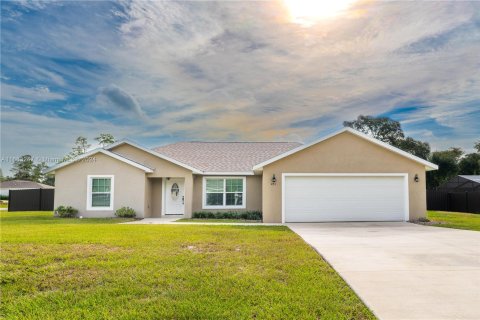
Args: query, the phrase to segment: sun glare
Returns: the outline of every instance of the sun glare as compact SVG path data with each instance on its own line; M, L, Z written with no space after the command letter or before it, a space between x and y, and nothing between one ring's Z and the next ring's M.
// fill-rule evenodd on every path
M310 26L321 20L330 19L347 12L345 11L357 0L283 0L288 9L292 21L305 26Z

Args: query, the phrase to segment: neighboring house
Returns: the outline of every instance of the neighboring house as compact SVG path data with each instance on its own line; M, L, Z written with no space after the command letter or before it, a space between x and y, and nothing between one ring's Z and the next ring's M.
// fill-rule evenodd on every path
M116 209L125 206L134 207L139 217L160 217L166 215L183 215L189 218L195 211L244 210L262 210L264 222L370 221L403 221L423 217L426 209L425 171L438 169L436 165L349 128L344 129L308 145L278 142L186 142L176 143L151 150L128 141L121 141L102 149L96 149L71 162L61 163L47 170L55 173L56 188L55 205L72 205L85 217L100 217L113 216Z
M36 182L23 180L8 180L10 181L6 181L0 182L0 194L3 196L8 196L9 194L9 190L17 190L38 189L54 189L54 187L52 186Z

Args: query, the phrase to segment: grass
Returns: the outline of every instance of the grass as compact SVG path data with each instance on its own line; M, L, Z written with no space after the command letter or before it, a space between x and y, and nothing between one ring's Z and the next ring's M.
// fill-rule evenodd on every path
M455 212L429 211L427 211L427 218L433 222L437 222L439 224L434 224L435 226L460 229L480 231L480 214L463 213Z
M171 225L121 225L114 219L68 219L52 218L51 213L31 212L15 213L1 212L0 217L2 225L1 234L1 317L8 319L249 319L373 319L373 315L339 276L317 253L286 227Z
M0 208L8 208L8 203L0 203Z
M175 221L178 222L196 222L203 223L201 222L216 223L260 223L263 221L259 220L252 220L232 219L207 219L187 218L183 218Z

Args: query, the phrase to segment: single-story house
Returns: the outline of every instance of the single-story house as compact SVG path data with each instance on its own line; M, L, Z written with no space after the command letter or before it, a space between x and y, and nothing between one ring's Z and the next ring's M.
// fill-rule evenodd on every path
M119 141L105 148L96 149L83 155L72 162L61 163L47 170L54 173L56 184L55 205L72 205L85 217L112 217L116 209L126 205L135 209L138 217L161 217L167 215L182 215L189 218L195 211L244 210L262 210L264 222L383 221L404 221L424 217L426 209L425 171L438 169L436 165L352 129L345 128L337 132L307 145L288 142L180 142L152 149L148 149L129 141Z
M32 181L22 180L9 180L7 181L0 182L0 194L3 196L8 196L10 190L20 190L41 189L52 189L55 187L48 185Z

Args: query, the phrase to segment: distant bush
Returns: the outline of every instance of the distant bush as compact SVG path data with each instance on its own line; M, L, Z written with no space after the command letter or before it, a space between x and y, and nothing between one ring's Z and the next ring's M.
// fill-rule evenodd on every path
M9 200L9 196L7 195L0 195L0 200Z
M55 211L59 217L64 218L68 218L75 217L75 216L78 212L78 210L70 206L66 206L60 205Z
M191 218L202 219L232 219L253 220L262 220L262 212L258 211L233 211L217 212L201 211L199 212L194 212Z
M126 218L132 218L136 216L136 213L134 209L129 207L123 207L121 208L116 210L115 214L117 217Z

